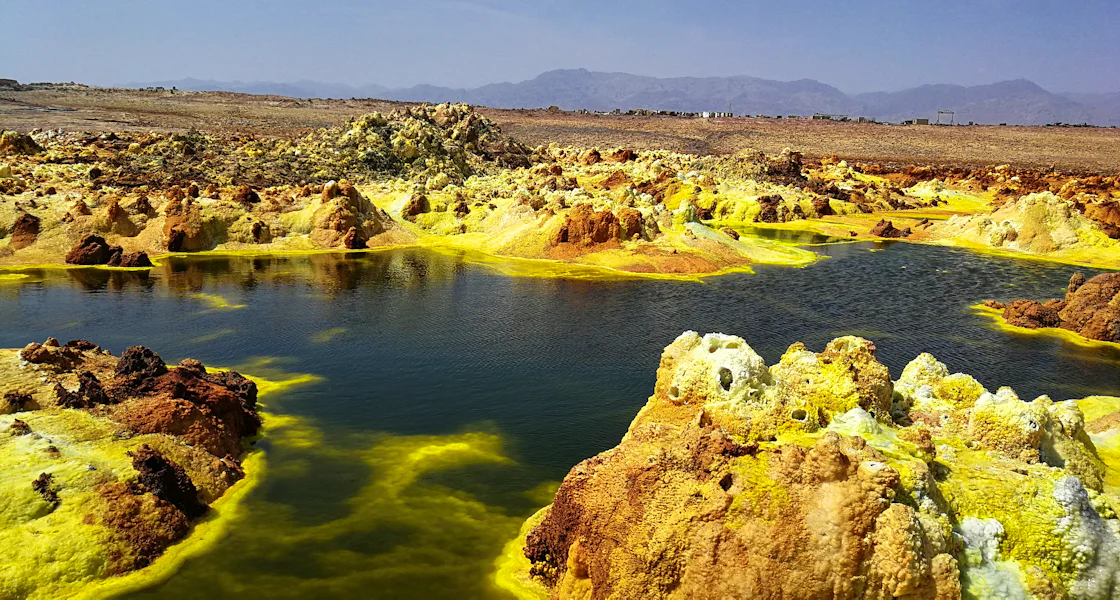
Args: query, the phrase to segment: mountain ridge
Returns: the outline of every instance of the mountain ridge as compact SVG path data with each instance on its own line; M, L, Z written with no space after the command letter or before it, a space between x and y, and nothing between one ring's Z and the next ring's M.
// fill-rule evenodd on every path
M929 84L893 92L845 93L831 85L811 79L780 81L742 75L723 77L683 77L661 78L618 72L601 72L584 69L556 69L524 81L493 83L473 88L455 88L424 84L403 88L390 88L374 84L357 86L304 80L284 83L259 81L253 82L186 79L122 85L129 88L160 87L200 91L225 91L309 98L374 97L387 100L422 102L463 102L495 108L539 108L555 106L565 110L582 109L600 111L642 109L688 112L725 111L730 107L735 114L797 115L806 116L816 113L862 116L888 121L936 117L937 110L954 110L957 123L1042 125L1055 122L1112 126L1120 125L1120 93L1079 94L1051 92L1026 79L1014 79L981 85Z

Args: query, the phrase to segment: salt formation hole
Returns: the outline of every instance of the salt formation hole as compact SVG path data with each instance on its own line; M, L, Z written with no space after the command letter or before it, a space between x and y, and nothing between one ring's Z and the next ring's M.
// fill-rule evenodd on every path
M739 349L741 345L737 342L731 342L727 344L726 348L729 349Z
M798 421L803 422L807 419L808 413L803 409L799 408L795 409L791 412L791 419Z
M719 482L720 487L726 492L731 488L734 482L732 473L728 473L723 476Z
M671 386L668 392L670 398L675 399L679 398L680 394L679 386Z
M719 376L720 384L724 391L729 391L733 381L733 376L729 369L725 367L721 367L718 372Z

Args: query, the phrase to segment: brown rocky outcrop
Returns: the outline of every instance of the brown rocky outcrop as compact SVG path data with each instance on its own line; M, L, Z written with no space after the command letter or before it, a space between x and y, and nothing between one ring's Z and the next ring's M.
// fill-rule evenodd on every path
M874 344L857 338L835 339L824 352L815 355L796 343L772 371L737 337L687 332L664 351L654 393L618 446L576 465L565 478L551 504L523 539L528 577L544 587L553 598L906 598L938 600L961 597L960 573L950 532L896 497L904 480L884 455L861 437L823 431L802 443L760 444L768 435L752 430L772 401L778 427L814 431L822 426L812 412L826 422L848 407L891 405L891 383L886 367L874 359Z
M602 186L606 189L613 191L622 188L631 187L634 183L630 176L623 170L616 170L603 181Z
M256 414L256 387L252 382L233 372L221 374L208 374L194 365L180 366L169 370L155 353L142 347L134 347L127 350L118 361L109 393L123 401L112 409L114 418L140 433L163 433L180 437L192 444L203 448L218 457L239 455L242 439L255 435L261 422Z
M321 198L328 198L314 214L311 237L320 247L356 249L363 247L371 237L384 232L392 221L359 192L353 185L346 181L333 185L329 183L324 186ZM354 236L349 234L354 229Z
M812 199L812 205L817 217L829 216L835 214L830 204L829 197L825 196L817 197Z
M1053 299L1043 303L1037 301L1024 299L1012 301L1004 309L1003 317L1009 324L1033 329L1047 327L1059 327L1061 323L1059 312L1064 306L1064 301Z
M200 501L198 491L194 484L181 466L169 460L158 451L145 444L130 453L133 467L138 472L138 483L147 492L179 509L189 519L199 518L208 510L208 506Z
M882 219L870 230L870 235L885 238L901 238L910 236L912 231L908 227L900 230L894 227L893 222Z
M423 193L415 192L408 198L403 207L401 213L402 218L414 221L417 216L431 211L430 206L427 196Z
M784 217L785 210L782 204L783 198L779 195L768 195L757 198L761 209L754 219L755 222L770 223L780 223L786 220Z
M10 242L12 249L17 250L24 248L33 244L37 239L40 229L41 220L38 217L28 213L24 213L16 219L11 231Z
M619 239L622 229L618 217L608 209L596 211L590 204L582 203L576 205L566 213L564 224L554 233L551 240L553 246L564 243L586 246L605 243ZM628 215L628 219L633 222L633 215Z
M1120 273L1105 273L1086 280L1083 274L1077 273L1071 277L1064 299L1053 299L1043 302L1032 300L1014 300L1004 307L1003 317L1008 324L1034 329L1058 327L1075 332L1086 338L1103 341L1120 342ZM997 307L999 302L986 305Z
M204 233L202 216L197 204L181 204L169 202L166 208L167 216L164 225L163 232L167 239L167 250L171 252L190 252L206 250L210 249L210 243Z
M237 203L244 204L255 204L261 201L259 194L248 185L241 185L235 189L232 196L232 200Z
M121 247L108 244L103 237L92 233L85 235L74 245L65 258L66 263L76 265L102 265L118 267L140 268L153 266L151 261L145 252L124 252Z
M74 245L65 258L65 263L76 265L102 265L107 264L115 251L119 253L121 248L114 246L110 246L103 237L91 233L85 235Z
M354 250L367 248L367 240L362 232L357 227L351 227L347 232L343 239L343 247Z
M62 344L50 337L43 344L31 343L18 354L28 365L5 361L6 368L31 369L34 377L0 377L0 412L45 411L46 419L17 420L0 435L60 436L66 444L44 442L41 451L63 470L44 473L31 485L50 508L69 505L74 526L102 525L106 529L97 535L108 573L119 574L151 564L165 549L188 534L191 522L206 514L209 504L245 475L239 463L247 442L259 430L260 422L256 412L257 388L251 381L233 371L210 373L200 362L189 359L170 369L156 353L142 347L131 347L118 358L87 340L75 340ZM132 469L123 471L117 467L121 443L129 444ZM51 418L51 414L65 416L71 411L85 412L82 418ZM90 476L69 473L80 467L83 474L88 460ZM34 432L27 422L36 423Z
M1084 206L1083 211L1084 215L1095 222L1102 231L1111 238L1120 240L1120 201L1111 200L1091 203Z
M620 163L632 161L637 159L638 153L632 149L624 148L619 148L608 156L608 161Z

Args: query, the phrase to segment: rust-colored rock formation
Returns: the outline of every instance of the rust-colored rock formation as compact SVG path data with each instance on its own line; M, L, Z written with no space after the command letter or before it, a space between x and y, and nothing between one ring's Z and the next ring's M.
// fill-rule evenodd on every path
M51 465L31 486L51 508L82 500L80 509L71 511L86 525L103 525L109 533L97 533L96 542L105 546L105 573L119 574L148 565L168 547L188 534L191 522L206 514L209 504L245 475L240 461L250 439L261 425L256 412L256 384L233 371L209 372L200 362L188 359L170 369L154 351L132 346L118 358L85 339L61 344L52 337L41 344L33 343L19 351L0 351L0 367L31 371L34 377L0 377L0 416L13 412L22 413L1 435L43 437L44 447L35 454L46 453ZM78 477L70 473L85 473L87 463L97 477ZM6 452L21 452L20 447L4 446ZM119 472L121 465L131 465L131 471ZM72 411L84 413L79 419Z
M83 236L68 253L65 260L68 264L89 266L100 265L134 268L151 267L152 263L145 252L124 252L121 247L108 244L103 237L91 233Z
M552 246L564 243L586 246L605 243L618 240L622 231L618 217L609 210L595 210L588 204L577 204L568 213L562 226L553 233L552 240ZM628 219L633 221L631 214Z
M1044 302L1024 299L1015 300L1007 304L989 301L985 303L989 307L1003 310L1003 317L1008 324L1032 329L1047 328L1060 328L1075 332L1086 338L1103 341L1120 342L1120 273L1105 273L1087 280L1081 273L1072 276L1064 299L1051 299Z
M870 235L878 237L889 238L901 238L910 236L912 231L908 227L900 230L894 227L893 222L881 219L870 231Z
M77 265L102 265L108 263L113 249L101 236L91 233L84 236L74 245L65 258L66 263Z
M621 444L573 467L549 505L529 521L504 581L530 597L573 599L627 598L926 599L1060 597L1107 598L1120 563L1120 538L1107 524L1112 508L1093 508L1089 497L1116 498L1075 401L1057 403L1044 396L1025 403L1008 387L993 394L968 375L954 374L926 353L913 360L894 383L870 341L854 337L838 338L817 354L796 343L770 368L742 339L733 336L687 332L663 351L653 395L634 419Z
M12 228L11 237L11 246L14 251L32 245L37 239L40 229L41 220L37 217L28 213L25 213L17 218Z

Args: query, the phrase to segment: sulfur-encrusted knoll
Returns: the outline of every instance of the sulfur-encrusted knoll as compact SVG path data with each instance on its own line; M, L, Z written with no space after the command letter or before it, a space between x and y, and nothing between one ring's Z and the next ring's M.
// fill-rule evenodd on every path
M219 517L212 505L220 504L247 474L243 464L250 439L259 431L255 383L233 371L208 371L200 362L189 359L170 369L152 350L132 346L118 358L85 340L61 344L53 338L18 350L0 350L0 599L94 597L102 585L125 586L125 575L154 564L173 544L194 536L200 524L210 527Z
M930 354L919 355L893 382L870 341L855 337L837 338L818 354L797 343L769 368L741 337L686 332L664 350L653 394L619 445L572 468L549 506L532 517L499 565L498 583L522 597L591 598L1113 598L1120 589L1120 531L1115 510L1120 499L1120 463L1116 459L1120 399L1102 397L1056 402L1045 396L1025 402L1006 386L992 393L970 375L953 374Z

